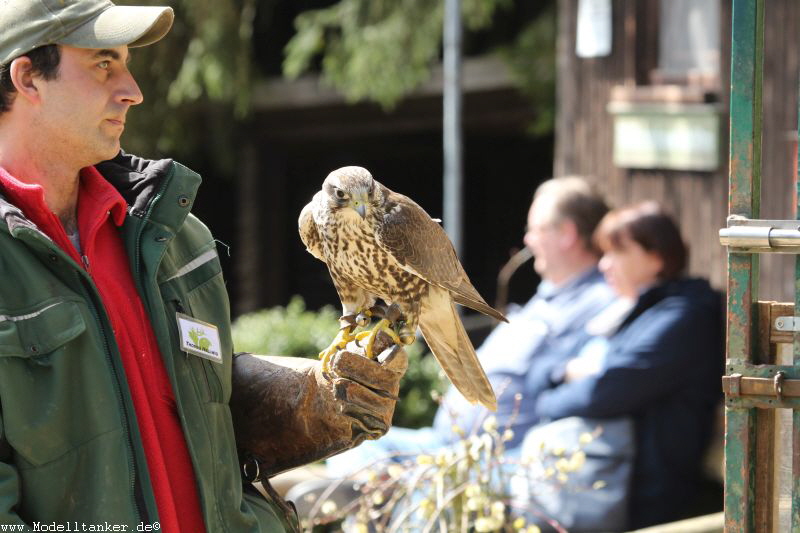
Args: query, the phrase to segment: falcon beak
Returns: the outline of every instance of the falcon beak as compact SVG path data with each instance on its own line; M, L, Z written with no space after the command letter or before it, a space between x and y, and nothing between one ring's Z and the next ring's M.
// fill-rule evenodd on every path
M361 202L357 201L353 203L353 209L359 214L362 219L364 219L366 214L366 205Z

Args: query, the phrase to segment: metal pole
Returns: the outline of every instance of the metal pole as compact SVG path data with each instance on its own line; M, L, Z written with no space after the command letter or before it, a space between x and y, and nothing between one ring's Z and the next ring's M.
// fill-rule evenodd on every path
M443 211L444 227L452 242L456 252L460 257L462 253L463 216L462 212L463 198L462 141L461 113L462 107L461 82L462 77L461 66L461 51L462 29L460 8L461 4L460 0L445 0L444 27L443 92L444 201Z

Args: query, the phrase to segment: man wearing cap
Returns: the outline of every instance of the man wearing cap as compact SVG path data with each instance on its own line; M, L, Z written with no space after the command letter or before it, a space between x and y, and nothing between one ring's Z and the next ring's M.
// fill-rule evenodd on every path
M212 236L189 211L201 178L173 160L149 161L120 152L120 140L128 109L144 99L127 67L129 48L155 43L169 31L174 16L171 8L116 6L106 0L0 0L0 509L0 522L41 530L86 530L194 532L268 532L296 530L296 515L268 487L256 492L251 482L303 463L323 458L386 432L407 358L401 348L388 346L377 362L343 351L335 356L332 375L323 374L315 361L233 354L228 301Z

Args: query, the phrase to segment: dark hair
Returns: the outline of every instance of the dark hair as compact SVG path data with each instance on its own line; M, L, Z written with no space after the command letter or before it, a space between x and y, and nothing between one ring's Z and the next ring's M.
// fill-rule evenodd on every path
M672 217L665 212L657 202L648 201L611 211L603 219L595 232L594 239L597 245L604 250L622 248L624 239L630 239L642 247L645 251L657 254L663 262L663 267L657 276L663 280L679 278L688 263L688 249L681 236L680 231Z
M60 62L61 55L59 46L55 44L50 44L35 49L22 55L26 56L31 60L33 73L39 75L46 80L50 80L55 79L58 75L58 69ZM0 66L0 114L9 111L16 95L16 89L12 83L10 71L11 61Z
M575 224L578 235L584 243L587 250L599 256L600 251L596 246L592 237L599 222L605 216L609 209L603 198L590 184L586 179L578 176L567 176L550 179L541 184L534 195L534 199L547 195L553 198L554 204L554 222L569 220Z

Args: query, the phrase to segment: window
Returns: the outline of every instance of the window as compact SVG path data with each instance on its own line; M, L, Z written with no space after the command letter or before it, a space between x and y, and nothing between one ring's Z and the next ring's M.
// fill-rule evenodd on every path
M651 81L655 84L675 84L697 85L710 88L719 86L720 52L720 9L719 0L661 0L659 14L659 39L658 68L652 72Z

